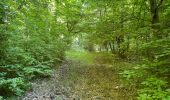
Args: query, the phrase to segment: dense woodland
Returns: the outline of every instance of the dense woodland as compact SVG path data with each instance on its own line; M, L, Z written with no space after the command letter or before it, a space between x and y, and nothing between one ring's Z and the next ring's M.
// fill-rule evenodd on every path
M16 97L20 96L32 87L30 83L33 80L50 77L54 68L66 60L66 51L78 49L79 52L87 51L91 53L107 53L110 55L114 55L114 60L126 62L133 64L133 67L127 69L123 68L119 73L124 81L124 83L134 83L136 91L133 98L140 100L170 100L170 0L0 0L0 99L5 100L12 96ZM107 98L102 100L108 100Z

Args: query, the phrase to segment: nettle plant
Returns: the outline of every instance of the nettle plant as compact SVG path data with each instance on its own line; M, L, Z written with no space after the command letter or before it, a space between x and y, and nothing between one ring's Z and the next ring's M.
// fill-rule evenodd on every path
M0 89L1 95L18 95L18 96L22 95L23 92L29 87L30 87L30 84L26 84L25 85L26 81L24 78L18 77L17 78L7 79L2 79L1 77L0 85Z
M137 98L140 100L158 100L162 99L165 100L169 100L170 98L170 87L168 90L167 87L167 82L161 79L159 79L155 77L152 77L148 78L144 81L141 83L142 87L142 88L138 90L139 97Z
M138 65L137 67L133 67L133 69L129 70L124 70L124 71L120 73L126 80L127 82L128 80L127 84L128 82L129 84L129 80L133 82L133 84L137 84L139 88L138 87L137 95L138 95L137 99L142 100L169 100L170 98L170 88L169 88L167 80L162 78L158 78L158 76L154 75L151 74L153 73L148 72L148 69L150 69L147 65L143 64L145 65Z

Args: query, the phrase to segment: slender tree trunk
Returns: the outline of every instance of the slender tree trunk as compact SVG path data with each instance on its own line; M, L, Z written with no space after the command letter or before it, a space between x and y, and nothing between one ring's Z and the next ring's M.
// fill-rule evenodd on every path
M151 17L152 27L154 30L154 36L158 39L162 38L160 30L160 26L159 13L159 5L160 7L162 3L163 1L164 0L160 0L160 1L158 4L158 0L150 0L150 5Z

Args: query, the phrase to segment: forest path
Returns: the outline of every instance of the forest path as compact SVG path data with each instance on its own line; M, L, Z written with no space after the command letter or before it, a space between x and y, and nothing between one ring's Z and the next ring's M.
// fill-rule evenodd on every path
M35 80L31 83L32 85L32 89L25 94L21 99L22 100L74 100L74 98L70 97L69 91L69 87L63 87L63 85L58 81L62 81L60 80L65 79L70 63L70 61L65 61L58 67L60 68L53 69L52 77L44 79L41 79Z
M63 82L62 84L66 87L70 87L71 89L72 96L80 98L82 100L135 100L135 96L136 91L133 84L129 87L126 86L123 81L124 80L120 74L120 72L126 68L126 69L130 68L134 65L130 63L129 62L118 59L114 55L110 53L100 52L96 53L86 52L79 52L71 51L66 53L67 55L67 59L71 59L72 60L72 64L70 64L68 73L66 74L68 75L66 79L62 80Z
M71 51L73 52L68 52L66 53L67 57L67 60L63 62L59 68L55 69L54 69L52 77L50 79L46 79L38 80L32 83L33 87L32 91L28 92L24 98L21 100L134 100L134 96L135 92L131 87L127 87L122 84L121 79L119 72L122 68L128 66L132 66L128 63L124 62L116 61L112 55L108 53L97 53L81 52L77 52Z

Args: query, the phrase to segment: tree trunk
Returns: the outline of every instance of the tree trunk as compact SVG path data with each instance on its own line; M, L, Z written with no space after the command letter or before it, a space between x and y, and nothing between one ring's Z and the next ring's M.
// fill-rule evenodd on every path
M114 42L112 43L113 42L109 42L109 46L112 53L115 53L114 44Z
M150 6L151 16L152 28L154 31L154 36L158 39L162 38L160 30L160 26L159 13L159 6L162 4L163 0L161 0L159 4L158 4L157 0L150 0Z

